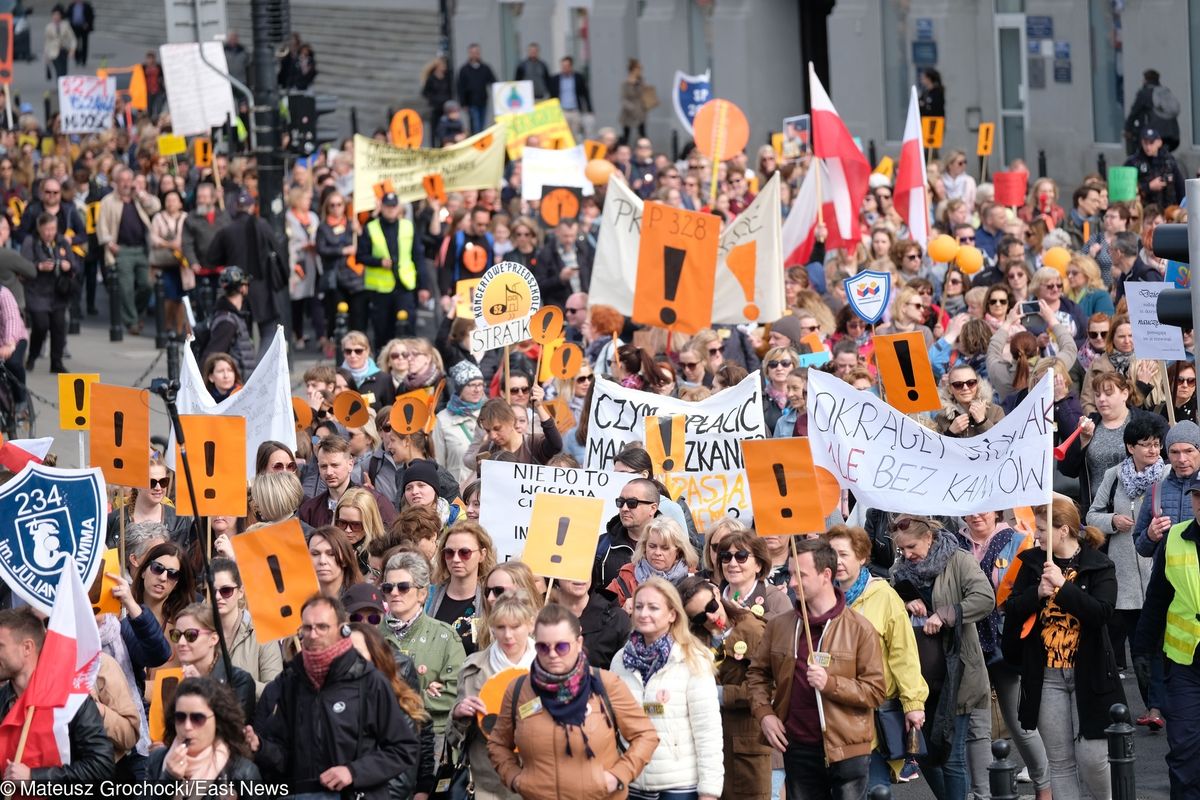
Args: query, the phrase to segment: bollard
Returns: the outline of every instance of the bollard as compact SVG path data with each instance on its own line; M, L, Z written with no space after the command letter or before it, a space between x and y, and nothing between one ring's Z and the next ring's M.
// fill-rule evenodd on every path
M876 146L875 140L871 139L868 143L868 161L870 165L875 165L878 163Z
M892 800L893 795L890 786L881 784L872 788L868 794L869 800Z
M1118 703L1111 706L1109 713L1113 723L1104 730L1108 740L1108 758L1113 800L1135 800L1136 794L1134 736L1135 729L1131 722L1131 716L1128 708L1123 704Z
M335 321L333 333L334 341L339 344L349 331L349 307L347 302L343 301L337 303Z
M680 152L679 143L679 135L677 130L672 130L671 137L672 161L678 161Z
M116 269L115 265L107 270L104 281L109 300L110 328L110 342L123 342L124 329L122 321L121 303L120 299Z
M164 349L167 345L167 335L165 315L165 284L164 286L161 270L156 276L153 289L155 302L155 348Z
M1047 175L1047 163L1045 150L1038 150L1038 174L1039 178L1046 177Z
M1006 740L995 740L991 748L995 760L988 766L989 778L989 789L992 800L1017 800L1018 796L1016 789L1016 766L1008 757L1010 753L1010 743Z

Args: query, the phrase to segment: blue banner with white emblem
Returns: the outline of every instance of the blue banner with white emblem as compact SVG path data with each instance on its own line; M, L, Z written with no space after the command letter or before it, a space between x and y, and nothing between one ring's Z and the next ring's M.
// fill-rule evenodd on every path
M0 576L13 592L31 606L49 614L52 608L63 557L74 559L84 586L91 586L101 565L101 554L105 546L107 513L105 480L100 469L61 469L30 463L0 489Z
M701 75L689 75L676 71L672 94L672 100L677 116L690 136L693 131L693 121L699 109L712 98L711 89L711 71L707 71Z

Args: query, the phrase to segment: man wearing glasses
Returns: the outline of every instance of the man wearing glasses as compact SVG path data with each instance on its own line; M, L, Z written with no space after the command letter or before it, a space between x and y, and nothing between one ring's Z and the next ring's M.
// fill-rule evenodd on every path
M587 321L588 299L587 293L580 291L569 295L564 306L565 323L564 328L564 337L567 342L583 345L583 327Z
M656 484L649 479L637 478L625 485L616 499L618 513L609 521L606 531L599 539L594 562L592 586L605 587L616 578L622 566L631 562L634 550L641 537L646 524L659 515L660 492Z

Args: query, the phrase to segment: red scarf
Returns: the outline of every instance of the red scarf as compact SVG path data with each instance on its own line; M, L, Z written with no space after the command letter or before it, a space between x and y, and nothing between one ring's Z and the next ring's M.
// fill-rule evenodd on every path
M332 661L344 654L352 648L352 641L349 637L341 639L336 643L321 651L302 650L303 666L310 681L317 690L321 690L328 674Z

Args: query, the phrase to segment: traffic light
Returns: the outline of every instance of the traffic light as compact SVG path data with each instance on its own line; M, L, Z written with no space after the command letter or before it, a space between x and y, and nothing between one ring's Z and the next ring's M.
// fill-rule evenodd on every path
M323 143L335 141L337 137L336 128L322 126L319 121L321 117L333 113L337 108L337 97L332 95L316 95L309 93L288 93L287 104L289 140L288 151L296 155L305 156L313 154Z
M1193 321L1196 315L1193 303L1193 294L1190 288L1166 289L1159 294L1156 307L1159 323L1180 327L1186 330L1193 328ZM1158 258L1191 264L1193 260L1189 253L1189 224L1162 224L1155 227L1152 243L1153 252ZM1191 184L1198 182L1193 179L1188 181L1190 194ZM1198 218L1197 228L1200 229L1200 218Z

